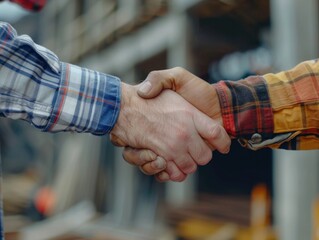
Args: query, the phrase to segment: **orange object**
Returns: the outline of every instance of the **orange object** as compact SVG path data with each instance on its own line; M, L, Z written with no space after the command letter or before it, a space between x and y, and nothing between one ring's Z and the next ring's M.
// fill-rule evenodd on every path
M38 211L42 214L45 215L49 215L52 211L54 206L55 200L55 195L52 189L51 188L46 186L46 187L41 188L37 193L35 199L35 206Z
M267 229L269 225L270 221L270 200L268 192L266 185L262 184L255 186L252 191L251 198L251 221L252 239L256 239L260 240L267 239Z
M313 206L313 239L315 240L319 240L319 198L317 198L314 203Z

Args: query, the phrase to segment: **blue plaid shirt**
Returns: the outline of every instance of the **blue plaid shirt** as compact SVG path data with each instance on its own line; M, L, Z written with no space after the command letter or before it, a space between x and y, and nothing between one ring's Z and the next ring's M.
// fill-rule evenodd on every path
M15 119L23 119L43 131L53 132L64 131L87 132L98 135L106 134L110 132L116 122L119 113L121 92L120 84L120 80L116 77L83 68L59 61L58 57L52 52L45 48L34 43L30 37L25 35L18 36L14 28L6 23L0 22L0 116ZM1 219L0 217L0 229L2 229Z
M109 133L113 127L118 117L120 105L120 80L116 77L94 71L59 61L58 57L52 52L45 48L34 43L30 37L25 35L18 36L15 30L9 24L0 22L0 114L2 116L14 119L23 119L43 131L55 132L62 131L89 132L93 134L100 135Z

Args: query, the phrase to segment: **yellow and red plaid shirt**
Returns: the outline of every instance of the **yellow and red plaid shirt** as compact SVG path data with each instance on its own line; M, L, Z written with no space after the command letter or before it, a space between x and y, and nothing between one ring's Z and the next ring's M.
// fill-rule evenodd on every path
M314 60L301 63L292 69L275 74L267 74L263 76L252 76L236 82L230 81L222 81L216 84L216 87L221 106L224 126L228 133L234 138L238 138L243 146L253 149L257 149L265 147L291 149L319 149L319 60Z

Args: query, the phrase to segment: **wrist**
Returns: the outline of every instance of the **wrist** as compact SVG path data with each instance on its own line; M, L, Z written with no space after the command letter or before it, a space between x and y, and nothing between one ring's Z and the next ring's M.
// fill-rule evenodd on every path
M121 85L121 99L119 115L117 120L111 133L111 134L115 136L123 142L128 142L129 136L128 132L135 124L134 125L135 118L139 117L138 116L138 109L135 108L139 105L136 101L136 95L137 97L136 89L135 87L128 84L126 84L122 82Z
M127 106L130 105L131 99L131 97L129 93L129 88L128 84L123 83L122 81L121 84L121 102L120 106L119 121L120 119L121 121L120 116L123 117L123 113L125 112L125 109L127 109Z
M126 115L126 109L127 111L129 104L130 106L131 98L129 88L130 87L126 84L122 82L121 83L121 95L120 106L119 115L113 129L112 128L111 134L116 136L117 138L121 138L121 135L123 135L126 123L125 123L127 118Z

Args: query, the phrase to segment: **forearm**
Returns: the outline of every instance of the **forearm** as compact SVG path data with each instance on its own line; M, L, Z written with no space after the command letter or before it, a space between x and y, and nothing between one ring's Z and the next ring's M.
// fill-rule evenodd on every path
M1 115L9 118L26 120L43 131L49 131L53 132L60 131L90 132L94 134L104 134L110 132L114 125L118 116L120 101L120 82L118 78L90 70L81 68L73 65L61 62L55 54L41 46L37 45L27 36L18 36L14 29L8 24L4 23L0 23L0 107L0 111Z
M270 97L274 118L274 133L280 133L290 131L308 131L314 129L318 129L319 125L319 119L318 115L319 105L319 63L316 59L311 61L307 61L299 64L291 70L281 72L277 74L269 74L263 75L269 90L269 99Z
M237 82L223 81L215 85L217 90L220 102L224 125L227 131L232 137L239 138L242 144L253 149L256 149L264 147L302 149L314 149L319 147L317 139L319 118L317 118L319 101L318 92L318 81L319 67L317 62L309 61L300 64L293 69L276 74L269 74L262 76L253 76Z

